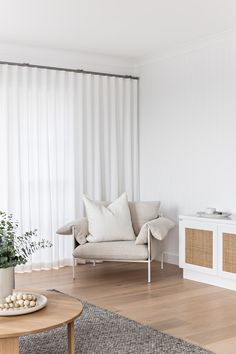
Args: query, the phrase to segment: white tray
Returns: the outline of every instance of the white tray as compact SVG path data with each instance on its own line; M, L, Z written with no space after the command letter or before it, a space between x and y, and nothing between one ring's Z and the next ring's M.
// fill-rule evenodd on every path
M1 309L0 310L0 317L2 316L6 317L8 316L12 316L23 315L35 312L39 310L40 310L46 306L48 299L43 295L37 293L31 292L29 293L37 297L37 304L35 307L25 308L18 308L14 310L10 310L10 309L5 311Z
M208 218L219 219L223 219L227 218L232 215L231 213L223 212L222 213L222 214L217 213L217 212L212 214L208 214L204 212L197 212L197 215L200 217Z

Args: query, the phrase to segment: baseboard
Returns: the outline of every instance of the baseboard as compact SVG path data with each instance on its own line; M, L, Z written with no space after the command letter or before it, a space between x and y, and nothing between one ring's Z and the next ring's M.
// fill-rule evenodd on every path
M184 269L183 271L183 275L184 279L192 280L195 281L208 284L211 285L220 287L232 290L236 290L236 282L235 280L223 278L217 275L212 275L192 270Z
M175 265L179 265L179 258L178 254L168 252L164 252L164 263L174 264ZM157 259L159 261L161 261L161 254L160 254Z

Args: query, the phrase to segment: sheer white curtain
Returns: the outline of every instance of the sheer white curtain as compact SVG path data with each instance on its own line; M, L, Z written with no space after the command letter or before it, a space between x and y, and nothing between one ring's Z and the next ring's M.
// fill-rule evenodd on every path
M33 255L28 264L18 270L47 269L71 264L72 238L55 235L56 229L65 222L81 217L84 213L82 199L83 192L96 199L111 200L126 190L130 200L137 199L139 195L138 156L138 120L137 105L138 94L137 80L42 69L6 65L0 64L0 155L1 166L0 181L0 209L14 214L20 223L22 232L36 228L40 237L53 241L53 248L40 251Z

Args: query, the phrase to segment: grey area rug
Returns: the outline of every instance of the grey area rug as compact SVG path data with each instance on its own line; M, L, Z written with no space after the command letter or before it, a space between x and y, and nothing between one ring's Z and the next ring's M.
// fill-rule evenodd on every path
M84 302L84 309L82 314L75 322L76 353L79 354L169 354L207 354L212 353L182 340L163 333L159 331L143 325L107 310L105 310L90 304ZM66 326L55 330L20 338L20 354L67 354L67 337Z

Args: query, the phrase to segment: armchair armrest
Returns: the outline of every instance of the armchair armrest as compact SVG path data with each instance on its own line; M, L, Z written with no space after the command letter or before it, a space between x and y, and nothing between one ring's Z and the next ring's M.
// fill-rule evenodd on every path
M76 240L79 244L84 244L87 242L86 238L88 235L88 222L87 218L84 217L79 220L77 220L70 222L59 228L56 232L57 234L64 235L71 235L73 234Z
M147 244L148 242L148 230L149 228L151 234L154 238L158 240L162 240L166 237L168 233L175 225L175 223L171 220L164 217L160 217L158 218L150 221L144 224L141 229L139 234L136 239L136 244Z
M170 230L175 227L175 223L171 220L167 218L163 217L159 217L159 218L153 220L149 222L148 221L148 226L154 238L155 238L158 240L163 240L167 235Z

